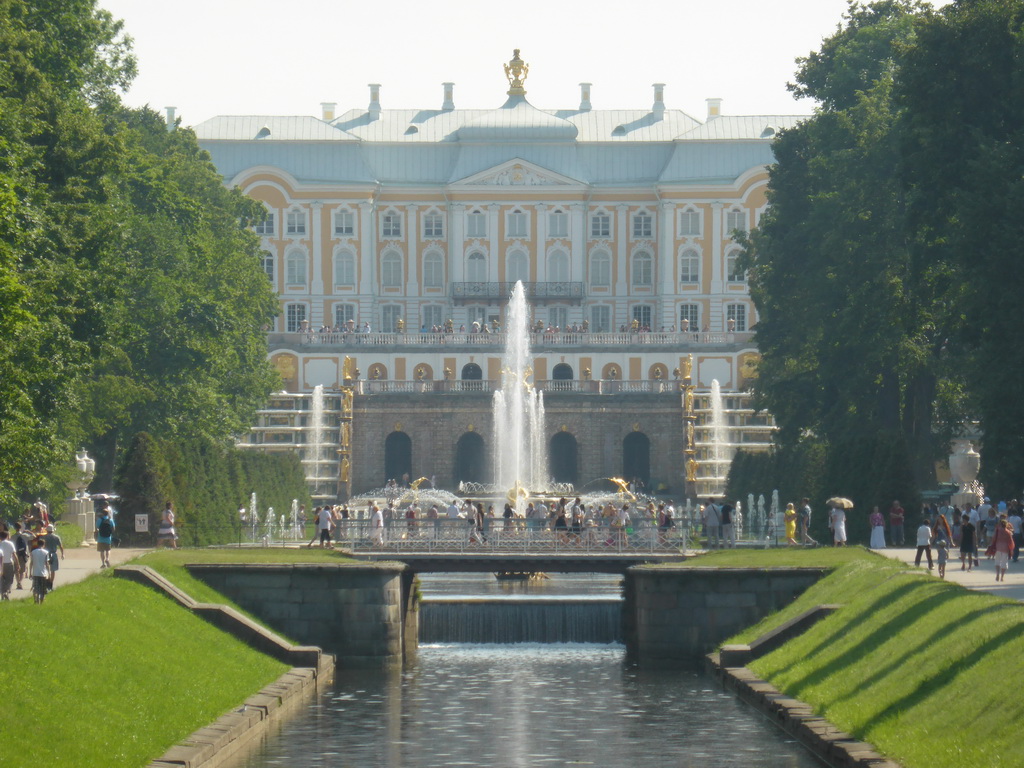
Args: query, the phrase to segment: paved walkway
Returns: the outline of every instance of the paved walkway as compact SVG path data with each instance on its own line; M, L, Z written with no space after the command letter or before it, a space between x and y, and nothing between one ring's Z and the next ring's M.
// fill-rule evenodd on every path
M94 547L83 547L65 548L65 558L61 560L55 583L55 589L68 584L83 581L87 576L100 571L100 558ZM110 561L113 566L121 564L141 554L147 550L137 549L113 548L110 554ZM31 598L31 580L27 577L23 582L23 590L17 590L16 583L11 593L11 600Z
M980 565L971 571L962 571L958 550L954 548L948 561L945 576L947 581L957 583L969 589L989 592L996 595L1024 602L1024 559L1017 563L1011 562L1004 582L995 582L994 562L988 559L982 554L979 559ZM916 547L905 548L888 548L881 550L874 550L878 553L913 565L916 554ZM922 569L928 573L926 559L922 557ZM937 577L937 569L929 572ZM933 561L935 557L935 550L933 546Z

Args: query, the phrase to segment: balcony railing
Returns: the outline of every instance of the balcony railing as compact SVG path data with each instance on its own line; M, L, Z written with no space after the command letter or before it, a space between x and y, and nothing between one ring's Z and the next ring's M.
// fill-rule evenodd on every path
M659 379L645 380L605 380L559 379L559 380L537 380L535 386L547 395L569 393L596 395L631 394L678 394L680 390L680 381ZM401 381L368 379L356 382L356 394L424 394L479 393L489 394L501 388L501 382L488 380L457 380Z
M411 346L420 347L463 346L504 349L506 341L506 333L407 333L324 332L268 333L268 343L275 348L287 347L291 348L312 346L367 347L392 347ZM532 349L580 347L631 347L636 345L677 349L751 343L754 336L754 332L701 332L671 333L651 332L589 333L560 332L556 333L530 333L530 340Z
M459 282L451 284L451 295L454 300L470 301L475 300L508 300L515 286L515 282ZM527 298L533 302L551 300L582 300L584 294L582 282L529 282L523 284Z

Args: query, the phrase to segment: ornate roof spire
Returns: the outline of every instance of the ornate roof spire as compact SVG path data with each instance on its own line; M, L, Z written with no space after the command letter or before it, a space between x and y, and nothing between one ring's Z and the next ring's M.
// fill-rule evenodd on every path
M524 83L528 74L529 66L520 57L520 49L514 49L513 57L508 63L504 64L504 70L510 85L510 88L507 93L511 96L519 95L522 96L526 94Z

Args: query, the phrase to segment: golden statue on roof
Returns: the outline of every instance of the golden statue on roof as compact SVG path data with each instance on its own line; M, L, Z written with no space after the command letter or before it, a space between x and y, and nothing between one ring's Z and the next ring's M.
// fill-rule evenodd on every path
M520 57L520 49L514 49L513 56L511 60L504 65L504 70L510 85L508 95L525 95L524 83L528 74L529 66Z

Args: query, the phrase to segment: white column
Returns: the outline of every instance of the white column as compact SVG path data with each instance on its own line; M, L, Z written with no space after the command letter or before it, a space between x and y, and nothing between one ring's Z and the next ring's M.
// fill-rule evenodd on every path
M497 204L492 204L488 206L488 233L489 237L488 260L488 281L501 281L498 272L499 246L499 218L501 209L501 205Z
M314 200L310 205L311 243L311 268L310 297L311 301L310 322L311 327L319 327L323 321L324 286L323 281L322 225L323 202Z
M659 324L669 328L673 324L674 300L677 294L676 286L677 274L674 252L675 248L675 203L664 201L659 205L657 278L659 286L661 317Z
M616 312L621 312L621 316L613 319L613 323L616 327L630 319L627 315L628 310L625 306L628 302L629 293L628 272L629 221L628 216L629 206L625 204L616 205L617 215L615 231L617 268L616 272L614 296L616 300Z
M584 204L577 203L570 206L570 234L571 242L570 279L576 281L582 281L586 273L586 251L585 247L586 223L586 208Z
M720 202L712 202L711 273L711 279L709 289L708 315L702 322L708 325L711 331L723 330L725 326L722 310L724 287L725 283L723 241L722 233L723 225L723 210L726 203Z
M375 253L376 247L375 204L371 202L359 203L360 215L360 233L359 303L360 307L359 312L362 317L361 322L368 320L372 312L373 297L376 293L376 262Z
M535 230L536 278L536 282L544 282L548 281L547 268L546 252L547 246L547 216L548 206L545 204L535 204L535 210L536 226Z
M450 203L448 207L448 256L447 273L450 283L465 281L464 224L464 204Z

